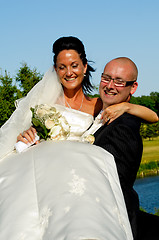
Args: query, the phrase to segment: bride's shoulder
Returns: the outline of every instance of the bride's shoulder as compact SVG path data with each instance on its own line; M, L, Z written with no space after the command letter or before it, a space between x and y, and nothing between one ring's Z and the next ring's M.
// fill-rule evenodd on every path
M95 118L97 116L102 109L102 105L103 106L101 98L97 97L87 97L87 99L91 107L92 111L92 114Z

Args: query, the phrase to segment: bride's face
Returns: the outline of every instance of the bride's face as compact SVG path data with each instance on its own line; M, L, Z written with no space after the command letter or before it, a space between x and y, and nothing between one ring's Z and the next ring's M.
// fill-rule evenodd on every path
M78 89L82 86L82 82L87 69L87 64L84 66L82 61L78 53L74 50L63 50L57 55L56 67L55 69L60 80L64 88L68 89Z

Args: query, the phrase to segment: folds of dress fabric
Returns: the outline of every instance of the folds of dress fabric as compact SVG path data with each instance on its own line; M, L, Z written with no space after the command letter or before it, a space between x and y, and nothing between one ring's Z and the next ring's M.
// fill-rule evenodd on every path
M20 154L13 153L0 163L0 190L1 194L0 201L0 239L7 240L77 240L91 239L104 240L108 239L115 240L119 239L125 240L132 239L132 235L123 198L115 165L113 156L99 147L85 143L66 141L57 142L47 141L34 146Z

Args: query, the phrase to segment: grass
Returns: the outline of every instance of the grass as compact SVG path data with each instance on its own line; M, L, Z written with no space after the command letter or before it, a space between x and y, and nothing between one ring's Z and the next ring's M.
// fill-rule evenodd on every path
M147 140L147 139L143 141L143 154L142 159L138 173L137 177L141 177L153 175L159 174L159 137L158 137L151 140Z
M145 163L153 161L159 161L159 137L155 138L154 139L149 141L150 140L144 140L143 143L143 152L142 163Z

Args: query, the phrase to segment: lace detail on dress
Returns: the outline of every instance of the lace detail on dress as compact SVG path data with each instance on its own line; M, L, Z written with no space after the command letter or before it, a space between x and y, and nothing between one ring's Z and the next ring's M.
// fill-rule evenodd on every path
M127 232L126 227L124 223L123 219L120 213L118 208L117 207L116 205L113 209L114 214L118 216L118 219L120 224L124 229L126 233L126 230Z
M75 169L72 169L71 172L72 178L72 182L68 183L68 184L71 188L69 192L79 196L82 196L84 193L86 189L85 182L87 181L83 178L80 178L79 176L75 174Z
M100 203L100 198L96 197L95 199L97 203Z
M65 207L64 210L65 214L66 214L70 211L71 207L69 206Z
M7 178L5 177L1 177L0 180L0 184Z
M41 238L42 238L47 228L48 228L49 218L52 214L52 212L49 208L45 207L44 207L41 212L40 217L40 224Z
M49 208L45 207L44 207L41 212L39 218L40 216L39 220L39 224L37 224L32 233L33 234L35 234L35 239L42 240L45 232L48 227L49 221L49 217L52 216L52 212ZM30 239L29 237L31 233L30 230L31 230L30 228L28 232L27 230L24 232L19 234L17 238L17 240L26 240Z
M25 233L21 233L20 236L19 234L17 240L27 240L27 237Z

